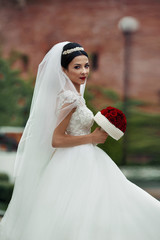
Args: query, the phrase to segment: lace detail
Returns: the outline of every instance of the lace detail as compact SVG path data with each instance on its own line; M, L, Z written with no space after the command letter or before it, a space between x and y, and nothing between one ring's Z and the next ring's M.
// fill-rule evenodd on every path
M83 97L77 93L77 94L69 90L62 93L59 98L59 102L58 107L59 109L63 107L63 105L73 103L75 102L76 109L74 113L73 113L66 131L67 134L76 136L81 135L89 134L94 121L93 118L94 115L93 114L87 107L85 103L85 101Z
M78 92L77 94L71 91L72 90L68 90L66 91L61 93L58 100L58 109L60 109L64 106L63 105L72 103L76 101L77 101L77 97L81 95L78 95Z

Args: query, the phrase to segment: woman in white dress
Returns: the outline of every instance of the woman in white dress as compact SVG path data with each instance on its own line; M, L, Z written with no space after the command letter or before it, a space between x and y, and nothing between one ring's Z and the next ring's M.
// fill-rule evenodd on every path
M7 240L116 240L160 240L160 202L134 184L128 181L116 165L105 152L96 146L96 144L105 142L108 134L98 128L91 134L91 127L93 123L93 114L86 106L83 96L85 85L89 71L89 65L88 56L82 47L76 43L62 42L54 46L47 54L39 66L29 119L28 120L23 135L19 144L15 166L15 185L13 195L10 203L0 225L0 240Z

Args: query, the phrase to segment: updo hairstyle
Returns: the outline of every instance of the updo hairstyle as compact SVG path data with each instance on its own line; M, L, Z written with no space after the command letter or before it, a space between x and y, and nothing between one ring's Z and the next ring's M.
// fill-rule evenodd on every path
M76 48L81 48L83 47L79 44L77 43L73 43L71 42L67 44L63 47L61 58L61 66L66 69L68 69L68 66L71 61L76 57L82 55L86 55L84 56L88 57L88 54L83 50L76 50ZM76 51L71 52L73 51L70 49L74 49ZM68 54L67 52L68 49ZM65 53L67 54L64 54Z

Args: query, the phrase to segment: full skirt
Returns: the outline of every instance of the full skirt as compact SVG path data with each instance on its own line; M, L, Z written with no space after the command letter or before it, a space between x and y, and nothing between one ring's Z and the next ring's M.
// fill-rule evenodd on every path
M146 192L128 180L108 155L98 147L91 144L87 144L70 148L61 148L56 150L51 160L45 169L36 192L32 206L32 209L27 222L24 226L23 221L16 228L14 232L14 236L10 236L10 240L102 240L160 240L160 202Z

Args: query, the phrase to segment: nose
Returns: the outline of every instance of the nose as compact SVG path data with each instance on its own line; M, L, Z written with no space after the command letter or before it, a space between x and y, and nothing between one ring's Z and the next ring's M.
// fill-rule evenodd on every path
M87 71L85 67L83 69L82 67L82 72L81 72L84 76L87 72Z

